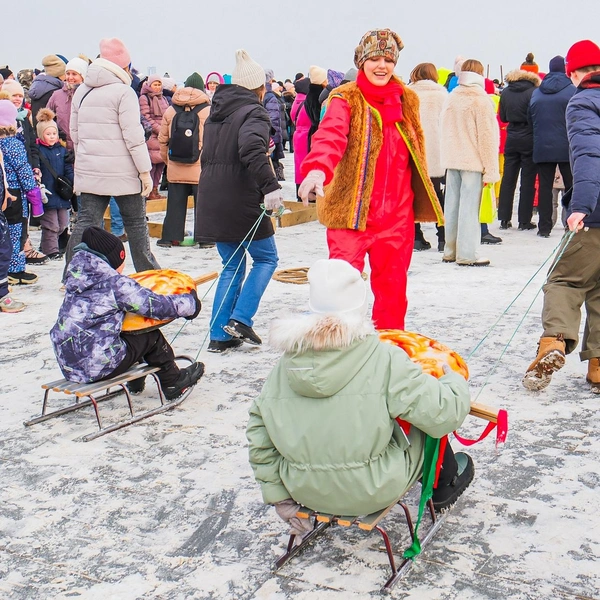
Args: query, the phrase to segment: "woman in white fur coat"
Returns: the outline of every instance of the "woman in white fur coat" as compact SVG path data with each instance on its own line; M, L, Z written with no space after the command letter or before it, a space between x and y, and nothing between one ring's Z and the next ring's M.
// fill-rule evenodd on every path
M484 88L484 67L479 61L471 59L464 62L459 78L459 85L446 99L441 116L441 162L446 171L445 207L446 239L443 261L464 266L489 266L489 260L479 257L477 251L480 244L481 232L479 220L479 210L483 185L497 182L500 178L498 157L499 129L493 105Z
M444 195L441 189L445 172L441 164L440 143L440 118L444 103L448 96L446 88L438 83L438 73L436 67L431 63L421 63L414 68L410 75L410 88L419 95L420 105L420 118L426 144L426 155L429 175L441 205L444 207ZM438 251L443 252L445 243L445 235L444 226L437 226ZM424 238L420 228L418 222L415 226L415 250L419 240Z

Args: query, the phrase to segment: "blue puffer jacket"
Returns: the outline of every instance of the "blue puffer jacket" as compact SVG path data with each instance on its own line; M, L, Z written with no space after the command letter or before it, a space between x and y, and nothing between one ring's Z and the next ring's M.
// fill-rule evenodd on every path
M44 207L50 209L71 209L71 204L70 200L65 200L61 198L56 190L56 181L45 163L41 158L45 158L48 162L55 173L65 177L73 184L74 174L72 160L67 151L59 142L50 147L38 142L38 147L40 155L40 167L42 175L42 182L50 193L48 196L48 202Z
M533 153L533 159L535 163L552 163L569 162L569 146L566 128L566 108L576 89L569 79L564 73L556 72L551 72L546 75L539 88L534 91L531 98L528 117L533 127L534 144Z
M111 374L125 358L127 345L120 335L126 311L136 313L155 319L164 320L193 315L196 309L196 303L192 294L170 295L158 295L143 287L131 278L121 275L110 266L103 255L93 252L84 244L79 244L68 268L65 297L56 323L49 333L61 371L66 379L77 382L86 383L100 380Z
M573 174L573 188L568 207L569 214L573 212L580 212L588 215L584 220L584 225L590 227L600 227L600 205L598 201L600 196L600 72L596 72L587 76L581 83L568 105L566 114L567 128L571 154L571 166Z

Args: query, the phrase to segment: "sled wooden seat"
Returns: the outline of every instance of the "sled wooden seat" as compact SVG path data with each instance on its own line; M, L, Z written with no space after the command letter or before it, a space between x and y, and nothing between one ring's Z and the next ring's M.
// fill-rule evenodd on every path
M189 388L179 397L171 401L166 400L162 391L159 380L156 374L161 369L145 364L136 364L123 374L105 380L87 384L74 382L64 379L49 382L40 386L45 390L42 407L41 415L24 422L24 426L30 426L89 406L93 406L99 430L83 436L82 441L88 441L130 425L149 417L166 411L182 403L191 393L193 386ZM146 376L150 376L156 384L161 406L140 412L135 412L131 395L126 385L130 381ZM103 428L98 404L122 394L125 394L130 414L130 418ZM49 396L50 392L61 393L75 397L75 402L65 407L47 413ZM191 364L195 361L187 356L178 356L175 360L183 360Z
M396 565L396 561L388 535L385 529L379 523L389 514L396 505L400 506L403 510L411 543L415 534L411 513L407 504L400 498L387 507L372 514L361 516L338 516L316 511L303 507L296 513L297 518L314 519L314 530L304 537L299 545L295 545L295 535L291 535L285 552L275 563L273 569L277 571L298 554L308 545L321 535L326 528L336 525L346 528L356 526L367 533L376 530L381 534L392 572L392 576L387 581L382 589L387 593L409 569L412 564L412 560L403 558L398 568ZM428 501L427 506L432 523L421 542L422 550L429 543L445 519L445 514L439 515L435 513L432 500Z

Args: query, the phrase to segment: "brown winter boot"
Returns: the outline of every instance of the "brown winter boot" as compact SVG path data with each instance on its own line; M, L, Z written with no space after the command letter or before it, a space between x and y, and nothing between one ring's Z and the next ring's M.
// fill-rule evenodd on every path
M157 187L153 187L152 191L151 192L147 198L149 200L156 200L164 198L159 194L158 189Z
M591 384L591 390L593 393L600 394L600 358L591 358L588 363L588 372L586 378L587 382Z
M565 363L565 355L566 347L563 335L560 334L555 337L541 337L538 347L538 353L535 359L529 367L524 377L522 382L525 388L532 391L539 391L545 388L549 385L553 373L563 367Z

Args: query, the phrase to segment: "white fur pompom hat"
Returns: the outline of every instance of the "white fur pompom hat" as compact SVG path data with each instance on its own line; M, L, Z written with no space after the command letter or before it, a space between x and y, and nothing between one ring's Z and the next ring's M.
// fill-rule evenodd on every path
M348 313L359 310L364 310L367 302L367 290L366 283L363 279L361 273L347 262L339 259L324 259L316 262L308 271L308 279L310 286L309 308L313 313L328 314Z

